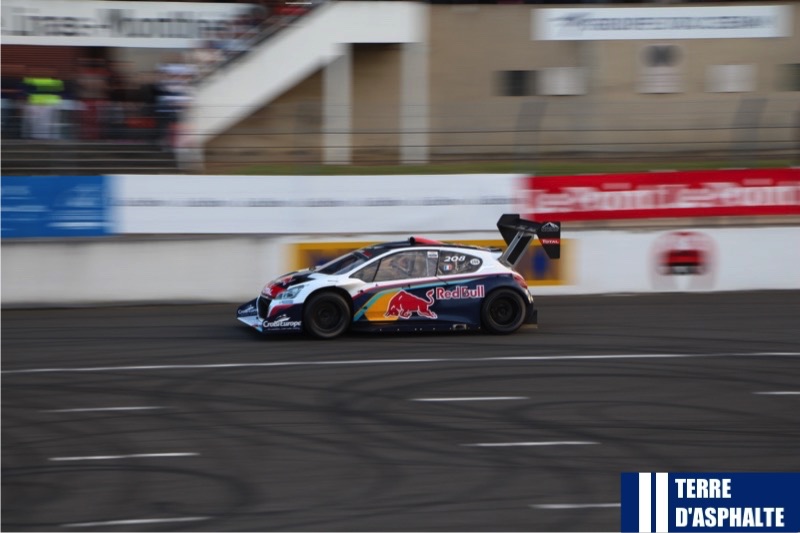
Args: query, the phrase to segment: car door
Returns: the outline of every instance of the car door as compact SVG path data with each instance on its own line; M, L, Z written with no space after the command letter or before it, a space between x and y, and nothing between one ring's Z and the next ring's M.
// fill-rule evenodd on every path
M454 249L441 249L439 253L437 264L437 276L444 284L437 289L435 296L440 315L440 319L456 323L463 323L478 324L480 320L480 307L487 290L484 277L477 274L483 263L481 258L464 250Z
M412 325L416 323L436 320L438 316L435 309L436 271L439 253L434 250L416 249L396 251L383 257L376 263L369 265L352 275L367 283L354 300L354 321L381 322L395 322Z

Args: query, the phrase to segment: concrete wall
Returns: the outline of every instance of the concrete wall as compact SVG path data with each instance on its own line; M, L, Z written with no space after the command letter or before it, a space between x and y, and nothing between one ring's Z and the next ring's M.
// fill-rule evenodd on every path
M242 302L257 295L264 283L292 269L294 244L313 242L372 242L398 239L397 235L366 234L343 236L223 236L211 238L124 238L113 240L74 241L3 241L2 246L2 306L44 306L194 302ZM706 244L709 258L703 275L663 275L658 270L659 251L671 233L669 229L584 231L568 230L562 234L565 244L560 267L564 277L556 283L533 286L534 295L660 292L700 292L769 289L800 289L800 245L800 226L741 228L691 228ZM470 239L497 239L497 232L479 232L466 234L446 233L430 234L434 238L459 242Z

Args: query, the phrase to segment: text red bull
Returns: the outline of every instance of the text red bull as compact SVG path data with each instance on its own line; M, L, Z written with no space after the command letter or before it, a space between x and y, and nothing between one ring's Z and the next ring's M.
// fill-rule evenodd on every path
M436 290L436 300L462 299L481 298L485 297L485 290L484 285L477 285L477 288L471 289L464 285L455 287L452 289L446 289L442 287L438 287Z
M419 316L436 319L438 315L429 308L434 304L433 294L434 290L433 288L426 293L427 300L414 295L402 290L393 296L389 302L385 317L397 317L403 319L409 319L415 312Z

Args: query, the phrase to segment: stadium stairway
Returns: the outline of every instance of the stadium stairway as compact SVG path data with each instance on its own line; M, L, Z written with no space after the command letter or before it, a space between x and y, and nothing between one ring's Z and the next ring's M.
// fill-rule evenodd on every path
M174 174L179 172L178 165L172 152L154 144L132 144L73 141L8 141L4 140L2 144L2 175L81 175L118 174Z
M347 45L362 43L413 43L423 40L424 26L422 16L424 7L413 2L375 0L370 2L356 1L325 2L261 42L257 42L249 51L206 77L196 88L193 100L186 115L188 131L200 146L227 130L319 70L348 53Z

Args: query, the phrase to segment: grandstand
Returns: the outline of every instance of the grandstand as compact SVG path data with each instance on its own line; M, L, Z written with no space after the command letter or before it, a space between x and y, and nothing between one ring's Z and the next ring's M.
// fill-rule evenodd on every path
M109 20L120 33L64 31L67 26L6 24L3 28L3 173L103 172L235 172L247 167L294 164L383 165L484 161L603 160L715 159L742 165L762 158L797 161L800 124L800 12L793 3L725 2L411 2L391 1L280 4L186 2L195 18L174 16L181 24L168 24L152 2L137 2L138 10ZM35 77L63 80L55 130L35 133L24 125L30 91L19 80ZM113 13L121 2L74 0L77 12ZM22 9L31 17L49 1L5 0L4 9ZM103 78L101 98L88 98L85 80Z

